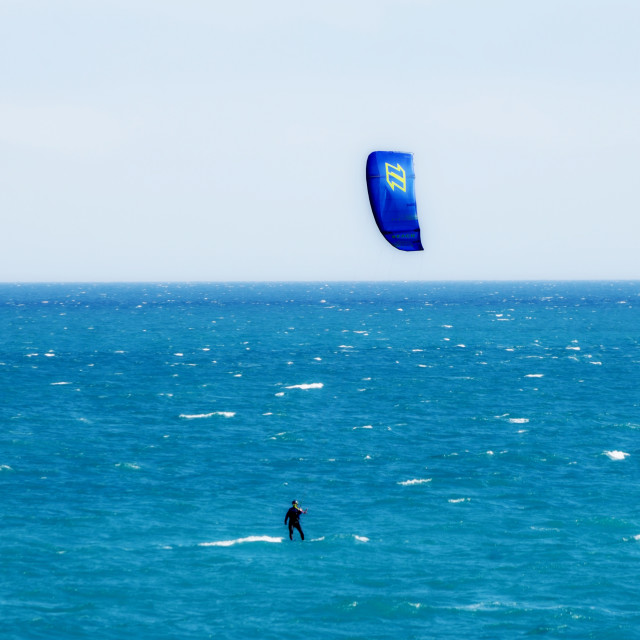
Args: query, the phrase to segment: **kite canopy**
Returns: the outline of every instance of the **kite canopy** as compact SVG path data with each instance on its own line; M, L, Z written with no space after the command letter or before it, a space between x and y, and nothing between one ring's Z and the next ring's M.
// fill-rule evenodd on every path
M367 157L366 176L369 198L375 220L380 231L389 243L398 249L405 251L423 251L417 214L414 185L415 177L412 154L386 151L374 151Z

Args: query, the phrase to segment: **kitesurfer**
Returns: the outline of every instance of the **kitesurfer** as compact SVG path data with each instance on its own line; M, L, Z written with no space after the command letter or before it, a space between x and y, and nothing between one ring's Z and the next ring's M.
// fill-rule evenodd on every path
M301 540L304 540L304 534L300 525L300 515L307 512L307 510L302 511L299 506L297 501L295 499L292 503L292 507L288 510L284 520L285 526L288 522L289 536L292 541L293 537L293 530L294 528L298 530L300 534Z

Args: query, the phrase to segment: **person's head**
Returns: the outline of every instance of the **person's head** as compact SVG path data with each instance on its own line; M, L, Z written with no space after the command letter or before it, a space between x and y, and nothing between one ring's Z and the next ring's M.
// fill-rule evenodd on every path
M298 506L298 502L299 501L295 500L293 502L292 500L292 505L294 506Z

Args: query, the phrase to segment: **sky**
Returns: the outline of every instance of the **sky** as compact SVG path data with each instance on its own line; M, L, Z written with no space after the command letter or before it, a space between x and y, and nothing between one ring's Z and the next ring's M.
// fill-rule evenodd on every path
M640 279L640 3L635 0L233 0L0 0L0 210L2 217L0 281L240 281ZM365 182L365 158L376 149L414 153L418 213L425 252L398 252L380 236L371 214Z

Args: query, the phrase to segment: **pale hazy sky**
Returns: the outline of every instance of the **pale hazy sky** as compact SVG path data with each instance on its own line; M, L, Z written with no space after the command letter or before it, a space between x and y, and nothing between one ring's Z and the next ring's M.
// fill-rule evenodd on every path
M2 213L1 281L363 280L640 278L640 2L636 0L272 0L0 0L0 205ZM394 250L379 234L370 212L364 177L367 154L376 149L414 152L416 195L425 251L410 254Z

